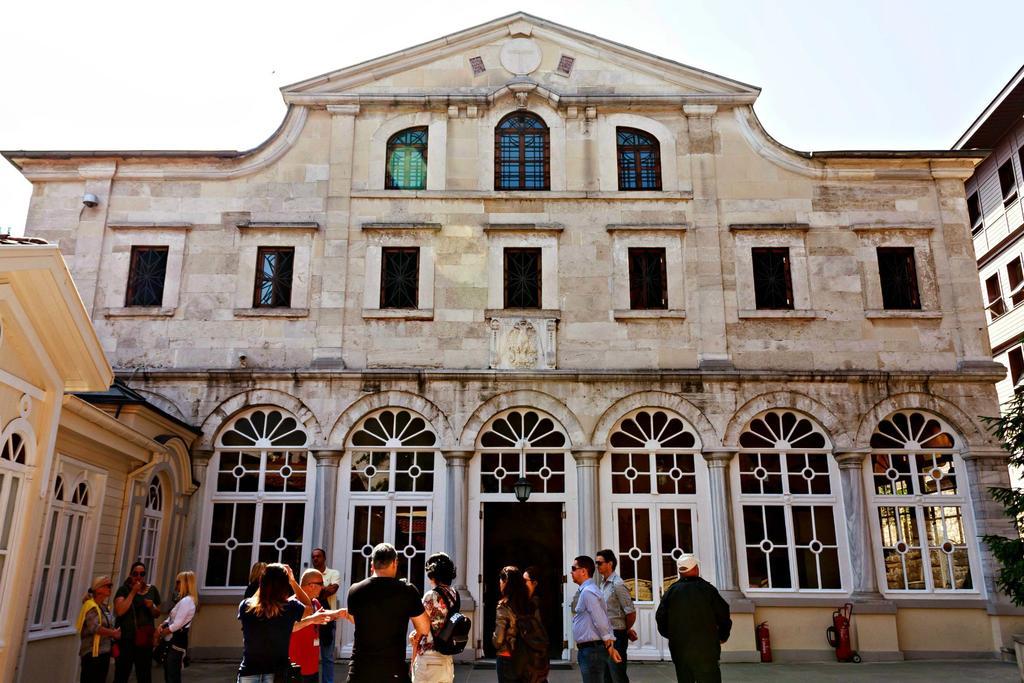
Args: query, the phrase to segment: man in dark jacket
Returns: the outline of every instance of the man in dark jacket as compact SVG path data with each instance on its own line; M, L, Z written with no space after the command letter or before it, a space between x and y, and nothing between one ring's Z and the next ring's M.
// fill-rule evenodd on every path
M714 586L699 576L699 563L694 555L682 555L676 564L681 578L667 590L655 614L659 633L668 639L672 658L679 683L721 683L721 674L719 664L721 646L729 637L732 624L728 605Z

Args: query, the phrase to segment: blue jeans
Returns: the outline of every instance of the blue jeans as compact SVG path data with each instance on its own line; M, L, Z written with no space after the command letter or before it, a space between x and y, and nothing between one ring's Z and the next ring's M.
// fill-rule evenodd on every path
M578 649L577 654L577 660L582 678L582 683L603 683L604 679L604 675L609 659L608 653L603 643L599 643L598 645L590 647Z
M237 683L273 683L274 678L274 674L258 674L260 675L238 676Z
M334 683L334 674L335 662L334 645L337 622L333 621L319 627L320 667L321 683Z
M621 663L616 663L609 658L603 679L605 683L629 683L629 678L627 674L627 650L629 642L628 637L628 630L614 630L615 639L614 648L620 655L622 660Z

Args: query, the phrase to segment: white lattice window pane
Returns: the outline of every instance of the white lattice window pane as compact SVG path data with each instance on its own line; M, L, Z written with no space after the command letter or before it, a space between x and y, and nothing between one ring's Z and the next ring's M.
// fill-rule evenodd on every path
M400 575L405 577L423 593L424 588L425 566L427 542L429 523L427 506L397 506L395 512L394 545L398 552Z
M973 584L963 525L962 511L960 507L924 507L923 509L933 583L936 589L971 589Z
M297 568L301 566L305 508L304 502L282 503L265 502L262 506L258 554L259 561L270 563L279 562Z
M795 495L827 495L831 493L828 455L823 453L787 453L785 457L787 475L788 492Z
M911 457L905 454L874 454L872 458L872 470L876 495L913 495L915 491L911 469Z
M526 452L525 457L525 477L529 481L535 492L542 493L562 493L565 489L565 470L564 453L548 453Z
M353 492L387 492L390 487L392 453L388 452L358 452L353 455L350 483Z
M70 523L73 529L71 537L71 549L67 569L67 579L63 595L58 597L61 606L56 621L63 623L69 620L76 583L76 578L78 571L79 554L84 523L84 516L75 514Z
M759 453L741 452L739 458L741 493L748 494L783 494L782 457L779 453Z
M221 452L219 459L217 486L217 492L257 492L259 487L260 469L260 457L259 453L235 452Z
M650 602L654 601L653 588L654 583L651 540L651 521L650 510L646 508L618 508L617 513L619 560L618 571L634 600L640 602Z
M837 589L841 587L836 531L832 508L824 506L792 506L794 545L796 552L796 564L798 587L805 589Z
M630 494L651 493L651 486L650 455L646 452L625 453L621 452L613 452L611 456L612 474L612 492L619 494Z
M374 546L385 541L386 515L386 507L382 505L358 505L353 508L353 530L351 554L351 583L354 584L370 576L372 551Z
M657 453L655 457L657 492L663 494L696 495L695 455L691 453Z
M15 515L17 509L19 489L21 480L16 476L0 472L0 555L6 557L9 551Z
M744 505L742 508L748 572L748 585L752 588L788 589L792 588L785 514L785 507L778 505Z
M520 469L520 456L518 452L508 452L502 453L484 452L481 457L481 492L486 493L513 493L513 486L518 477Z
M692 511L687 508L670 508L664 507L659 510L660 534L660 546L659 551L661 562L662 594L673 583L677 580L677 561L684 554L690 554L694 553Z
M954 471L952 453L923 453L916 456L918 470L920 478L920 491L924 494L957 495L956 479Z
M434 478L434 452L397 452L396 457L395 490L405 492L429 492L433 490Z
M45 548L45 552L40 577L40 582L35 595L36 605L33 618L33 626L41 626L43 622L43 614L53 566L54 550L61 519L59 511L55 509L51 512L50 523Z
M266 453L266 462L264 478L264 490L269 493L292 493L305 491L306 484L308 453L304 451L276 451Z
M919 529L915 509L911 507L901 507L881 506L878 511L883 556L887 585L890 589L901 590L923 590L927 588L923 571Z
M213 508L212 523L206 575L206 586L245 586L248 582L248 577L253 555L253 540L257 507L256 503L214 503Z

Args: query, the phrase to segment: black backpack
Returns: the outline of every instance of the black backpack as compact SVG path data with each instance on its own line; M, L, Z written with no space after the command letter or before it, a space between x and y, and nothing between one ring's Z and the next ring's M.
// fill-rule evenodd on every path
M433 634L433 649L437 652L444 655L455 655L463 652L467 645L472 624L470 619L460 612L461 602L458 593L454 591L455 601L453 606L445 589L435 588L434 590L446 606L448 613L447 619L438 632Z

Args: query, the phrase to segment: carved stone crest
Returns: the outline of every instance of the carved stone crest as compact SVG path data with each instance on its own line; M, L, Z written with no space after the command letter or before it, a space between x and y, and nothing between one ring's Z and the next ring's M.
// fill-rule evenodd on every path
M489 367L497 369L553 369L555 365L555 320L513 317L511 318L491 318L490 323L490 358Z

